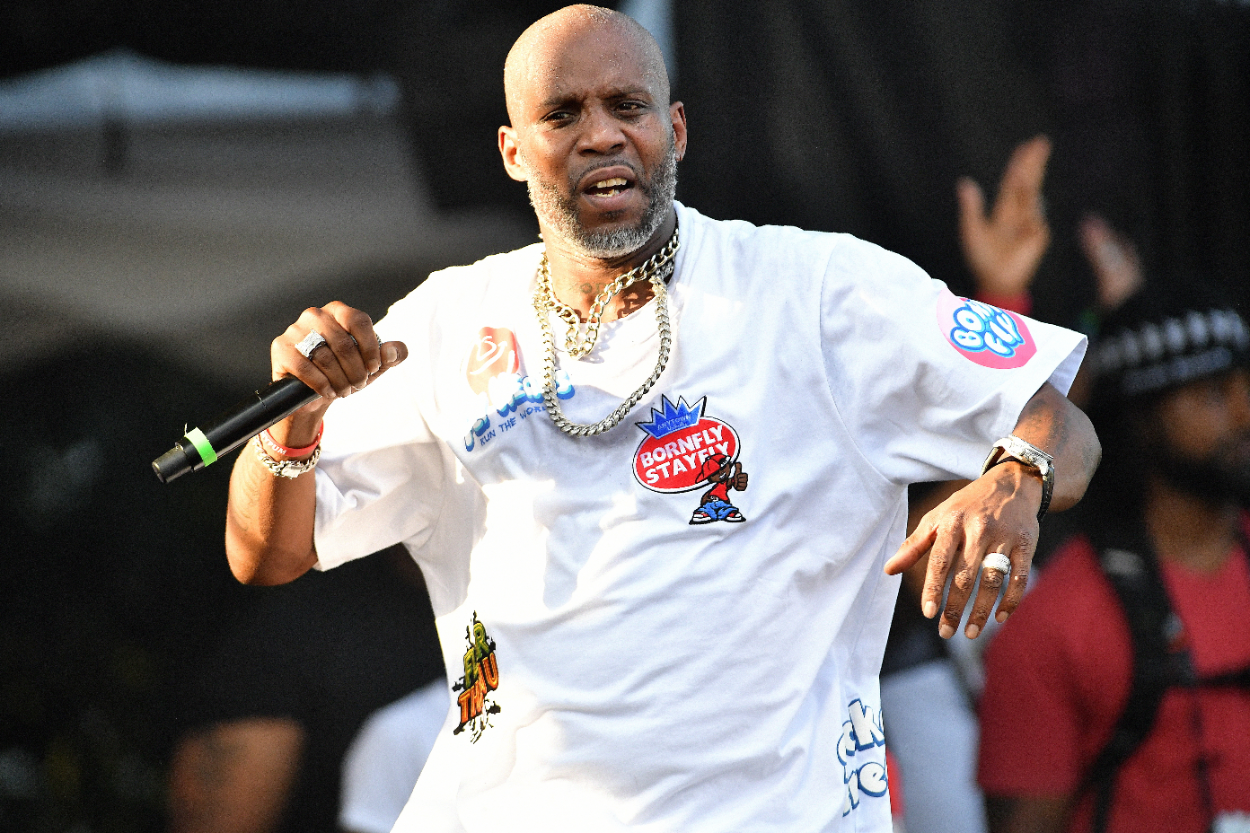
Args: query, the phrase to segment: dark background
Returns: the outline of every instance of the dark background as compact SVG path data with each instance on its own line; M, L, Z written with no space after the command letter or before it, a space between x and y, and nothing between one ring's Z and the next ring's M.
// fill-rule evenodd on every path
M215 413L265 375L264 344L309 304L340 297L377 314L429 270L533 239L522 189L502 175L493 131L504 119L501 66L508 46L530 21L561 4L534 2L144 2L137 0L10 0L0 6L0 80L120 47L175 63L390 74L401 84L403 107L395 119L432 210L443 218L491 217L487 227L434 256L385 265L364 263L311 277L317 296L270 295L209 332L252 356L234 376L205 373L187 355L84 317L1 297L6 333L0 375L7 394L0 430L4 575L0 593L0 830L153 831L163 828L164 767L178 727L177 687L227 623L262 590L239 588L227 574L221 547L226 465L161 487L146 467L191 420ZM1139 244L1150 281L1208 278L1245 304L1250 284L1250 3L1213 0L974 0L762 0L754 3L678 0L675 4L676 85L690 120L690 152L680 171L679 198L710 215L850 232L904 253L964 294L972 289L957 248L955 178L970 174L991 191L1014 145L1040 132L1055 142L1046 189L1054 241L1035 286L1037 316L1073 325L1092 299L1091 280L1076 248L1075 227L1083 213L1097 210ZM51 138L43 134L0 142L0 166L43 152ZM23 333L61 326L70 332L37 352ZM0 191L0 222L19 216Z

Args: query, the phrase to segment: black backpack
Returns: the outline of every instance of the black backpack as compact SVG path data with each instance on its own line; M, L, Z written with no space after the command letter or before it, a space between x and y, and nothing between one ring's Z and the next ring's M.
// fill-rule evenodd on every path
M1153 550L1143 532L1129 533L1107 530L1089 537L1097 550L1100 567L1114 589L1125 614L1132 641L1132 677L1129 697L1109 740L1086 772L1078 795L1094 794L1093 833L1105 833L1118 772L1152 730L1163 698L1169 688L1241 687L1250 690L1250 666L1217 676L1201 677L1195 671L1189 652L1181 640L1183 628L1168 599ZM1199 776L1209 813L1215 816L1204 759L1199 761ZM1250 546L1239 526L1239 542L1244 552L1250 555Z

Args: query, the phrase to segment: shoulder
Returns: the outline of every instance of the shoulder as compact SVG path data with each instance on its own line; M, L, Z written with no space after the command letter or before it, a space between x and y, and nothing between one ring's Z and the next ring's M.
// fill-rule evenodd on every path
M796 266L822 267L830 262L835 253L849 252L860 247L882 250L849 234L815 231L784 225L758 225L742 220L721 220L707 217L693 208L677 203L683 246L704 254L731 255L738 264L745 258L748 263L766 263Z
M453 266L434 272L414 290L389 308L388 318L402 320L412 317L427 316L449 304L459 308L468 308L488 296L526 295L542 254L541 242L517 250L491 255L470 264Z

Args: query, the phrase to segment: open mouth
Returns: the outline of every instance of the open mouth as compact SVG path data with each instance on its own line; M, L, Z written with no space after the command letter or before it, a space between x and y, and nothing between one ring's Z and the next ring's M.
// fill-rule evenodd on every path
M602 197L613 197L634 186L624 178L620 177L612 177L595 182L588 186L585 191L588 195Z

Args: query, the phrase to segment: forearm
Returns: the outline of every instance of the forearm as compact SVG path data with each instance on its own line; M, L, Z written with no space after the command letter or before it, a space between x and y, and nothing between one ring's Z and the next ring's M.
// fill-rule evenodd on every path
M1092 425L1086 415L1050 384L1046 382L1027 403L1013 431L1014 435L1049 453L1054 458L1055 480L1050 509L1056 511L1069 508L1077 503L1084 494L1101 458L1101 447Z
M310 308L270 346L273 378L293 375L322 397L269 429L274 439L294 455L288 459L303 459L319 441L321 422L330 403L359 391L407 357L407 347L400 341L381 343L368 316L337 301L320 308ZM243 449L232 471L227 512L226 545L229 564L235 577L246 584L282 584L301 576L317 562L314 541L316 501L314 472L310 470L294 478L274 475L257 457L253 448ZM310 337L321 342L311 346L305 343Z
M242 583L268 585L285 583L299 577L315 564L314 530L316 502L315 491L315 474L311 471L294 478L276 476L263 465L250 445L242 450L233 468L230 482L226 530L226 551L232 573ZM290 418L280 427L285 438L294 432L287 425L296 418Z

